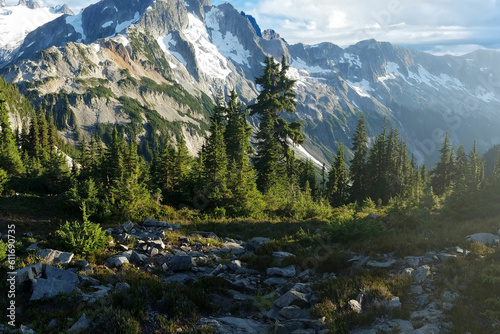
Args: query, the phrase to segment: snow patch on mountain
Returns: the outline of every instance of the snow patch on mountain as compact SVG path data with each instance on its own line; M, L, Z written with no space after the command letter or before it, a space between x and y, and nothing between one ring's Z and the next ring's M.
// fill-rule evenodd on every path
M224 80L232 71L226 58L222 55L214 44L210 42L210 39L206 28L202 21L195 15L191 13L188 13L188 21L189 19L188 27L183 32L187 39L192 45L195 51L195 55L199 70L201 71L210 77Z
M80 39L78 39L78 43L86 40L86 36L83 29L82 22L82 16L83 18L82 12L77 15L71 16L67 16L65 20L67 24L72 25L76 32L80 34Z
M387 62L386 67L386 74L383 76L378 77L377 80L387 87L386 82L386 81L391 80L395 80L398 78L396 77L401 77L405 82L411 85L412 85L412 83L408 81L404 75L399 71L399 66L397 63L391 62Z
M250 68L250 65L248 59L251 55L250 51L246 50L237 37L228 31L223 35L220 31L219 20L224 18L224 14L217 7L213 7L206 13L205 20L205 24L211 33L212 43L216 45L220 53L227 58L228 58L241 65L245 65Z
M371 95L366 92L373 91L375 90L371 87L369 82L365 79L364 79L359 82L354 83L348 80L345 81L356 91L359 96L364 97L371 97Z
M173 38L171 34L169 34L165 36L161 36L157 38L157 41L160 47L166 54L170 54L171 55L175 58L182 64L186 67L187 67L187 63L186 61L180 53L171 50L171 47L176 47L177 43ZM178 66L172 63L168 64L173 68L177 67Z
M316 73L331 73L331 70L322 68L323 67L317 66L312 66L308 65L305 61L298 57L294 59L293 58L291 65L289 65L299 70L303 70L306 71L311 74Z
M358 55L348 54L350 53L344 53L343 58L340 59L339 63L349 63L350 66L356 66L361 68L363 64L362 63Z
M111 26L114 22L115 21L109 21L105 23L100 27L105 28Z
M135 23L139 21L140 17L141 17L139 12L136 12L133 19L125 21L121 23L116 26L115 31L117 33L121 32L125 29L129 27L130 25Z
M0 49L4 49L13 50L19 46L30 32L62 15L62 13L52 13L50 8L43 8L31 9L25 6L19 5L17 6L8 6L0 8Z

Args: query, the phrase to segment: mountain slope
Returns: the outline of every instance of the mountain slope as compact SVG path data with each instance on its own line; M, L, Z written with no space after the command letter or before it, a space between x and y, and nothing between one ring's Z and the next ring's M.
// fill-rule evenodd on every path
M289 45L275 33L262 33L256 21L228 4L212 6L208 0L102 0L74 16L63 15L28 34L8 65L4 64L0 72L10 82L18 83L34 102L53 103L55 113L73 113L74 126L83 133L99 129L98 124L119 124L140 127L128 133L143 141L151 138L150 113L157 113L169 128L166 132L173 138L183 132L194 155L201 146L210 108L208 101L235 87L244 103L249 103L256 97L258 90L254 83L255 77L260 76L265 55L270 54L279 59L284 54L291 66L288 75L297 80L296 89L298 100L297 114L290 117L303 122L306 139L305 148L297 151L304 156L312 155L318 162L331 161L339 142L349 142L359 115L364 112L371 137L380 131L385 122L397 128L402 136L407 136L410 149L421 163L435 161L445 132L449 130L453 141L470 147L474 139L478 140L478 147L483 151L500 142L498 131L500 125L499 52L479 51L460 57L440 57L371 40L361 42L344 49L330 43L314 45ZM142 120L135 122L122 97L132 98L141 109ZM88 94L97 90L102 94Z

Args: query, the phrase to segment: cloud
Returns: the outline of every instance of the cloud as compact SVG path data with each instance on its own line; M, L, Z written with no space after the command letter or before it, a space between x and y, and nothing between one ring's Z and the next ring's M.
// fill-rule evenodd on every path
M500 28L500 3L496 0L484 0L480 2L472 0L373 0L369 1L355 0L348 1L334 0L327 1L321 0L258 0L254 2L231 1L234 6L254 16L262 29L271 28L275 30L290 43L301 43L313 44L323 42L332 42L343 47L354 44L359 41L372 38L440 54L448 52L455 54L460 50L469 51L475 47L490 48L499 44Z

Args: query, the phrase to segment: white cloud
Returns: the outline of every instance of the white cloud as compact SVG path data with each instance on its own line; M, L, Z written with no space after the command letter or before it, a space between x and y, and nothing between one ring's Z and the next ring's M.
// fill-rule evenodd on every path
M440 54L448 52L456 54L459 50L470 51L475 46L486 48L492 48L500 43L500 2L495 0L476 1L472 0L373 0L369 1L355 0L348 1L342 0L300 0L257 0L253 2L236 1L230 1L236 7L255 17L262 29L272 28L290 43L302 43L313 44L328 41L344 47L362 40L373 38ZM213 0L214 5L225 1Z

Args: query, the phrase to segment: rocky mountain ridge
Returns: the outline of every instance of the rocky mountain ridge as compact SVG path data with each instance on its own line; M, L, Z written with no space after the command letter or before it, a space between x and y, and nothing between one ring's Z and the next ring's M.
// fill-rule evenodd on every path
M48 94L56 94L63 89L68 93L81 94L91 87L103 86L111 90L115 97L95 97L82 104L70 104L80 131L92 131L98 114L103 114L99 121L112 123L127 122L127 116L117 111L124 109L118 98L125 94L170 120L185 119L180 125L193 154L200 148L207 121L206 112L185 116L186 106L162 105L164 92L156 92L155 96L145 96L142 85L119 87L118 82L128 79L121 71L128 70L132 79L139 81L146 76L161 85L179 85L196 100L208 95L213 101L221 93L228 93L234 86L245 104L253 101L258 91L253 79L261 74L263 58L269 53L277 58L284 54L290 64L289 76L296 80L297 114L290 117L303 121L306 143L298 152L315 159L318 164L331 161L339 142L349 143L359 115L365 114L370 137L380 132L385 122L407 137L410 149L420 163L435 161L445 132L449 131L455 144L464 143L468 149L475 139L483 152L500 141L497 129L500 124L500 71L497 65L500 52L481 50L460 57L432 55L372 40L364 41L344 49L330 43L289 45L276 33L263 33L255 20L228 4L212 6L208 0L153 0L131 1L104 0L88 7L75 16L62 15L29 33L11 58L2 56L0 73L7 81L20 84L26 94L36 95L34 103Z

